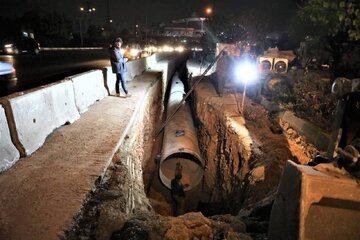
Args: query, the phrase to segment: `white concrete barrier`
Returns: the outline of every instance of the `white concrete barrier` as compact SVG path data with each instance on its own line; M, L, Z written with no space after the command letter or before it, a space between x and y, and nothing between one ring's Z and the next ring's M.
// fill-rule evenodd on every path
M19 149L22 155L28 156L43 145L47 136L57 128L67 123L71 123L77 120L80 116L75 106L73 85L71 81L64 81L59 83L53 84L19 96L14 96L8 100L12 112L14 124L9 123L10 127L14 125L11 133L15 133L22 149ZM19 146L16 142L15 145Z
M68 77L67 78L73 82L76 106L80 113L82 113L88 110L88 107L95 103L97 101L102 99L108 95L104 85L103 74L101 70L93 70L88 72Z
M126 79L127 81L131 81L137 76L142 74L146 69L146 58L142 58L137 60L127 62L128 72L127 70Z
M151 70L158 70L159 68L158 64L162 62L166 62L168 60L164 59L169 55L165 53L156 53L152 55L151 56L146 58L146 70L150 69Z
M106 76L105 83L105 87L108 91L108 95L116 93L115 92L116 75L116 74L113 73L112 70L111 66L107 66L109 67L106 67Z
M0 104L0 172L4 171L8 169L18 161L20 157L20 153L19 152L16 148L11 139L8 123L5 113L4 109Z
M146 69L153 69L157 62L157 55L159 54L155 53L157 54L154 54L146 58Z

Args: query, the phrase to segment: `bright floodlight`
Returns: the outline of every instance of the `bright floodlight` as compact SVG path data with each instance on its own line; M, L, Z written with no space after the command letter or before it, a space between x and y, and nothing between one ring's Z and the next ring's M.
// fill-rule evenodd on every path
M245 84L256 80L258 76L258 70L256 64L246 61L242 61L244 62L240 62L238 66L236 68L236 76L237 80L244 82Z

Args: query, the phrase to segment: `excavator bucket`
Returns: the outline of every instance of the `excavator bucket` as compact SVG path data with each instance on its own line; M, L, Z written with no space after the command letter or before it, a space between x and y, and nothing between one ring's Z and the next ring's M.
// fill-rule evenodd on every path
M288 239L317 239L360 239L360 185L356 180L348 175L334 171L317 170L326 164L321 164L315 167L299 165L289 160L285 167L276 198L273 205L270 218L269 233L269 238L275 240Z

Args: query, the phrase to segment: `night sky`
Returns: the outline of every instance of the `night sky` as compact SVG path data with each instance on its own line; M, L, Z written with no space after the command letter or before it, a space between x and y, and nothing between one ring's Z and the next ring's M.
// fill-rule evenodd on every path
M141 24L147 23L147 25L156 24L174 19L193 16L204 16L203 10L206 6L215 2L217 13L235 13L254 1L248 0L109 0L110 4L110 16L113 20L113 23L117 29L128 28L136 21ZM0 16L13 18L22 16L25 12L36 9L51 11L55 10L59 13L63 14L74 22L80 15L79 6L86 6L88 1L90 6L96 8L96 12L90 15L94 24L101 25L106 21L107 9L107 0L21 0L0 0Z

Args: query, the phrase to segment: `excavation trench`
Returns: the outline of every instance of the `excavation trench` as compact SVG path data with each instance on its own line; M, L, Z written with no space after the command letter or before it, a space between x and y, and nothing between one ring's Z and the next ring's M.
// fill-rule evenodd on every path
M153 176L150 181L144 178L147 189L147 195L154 209L161 214L170 216L174 214L173 203L171 196L170 185L171 180L175 178L176 172L176 166L179 162L182 167L182 184L185 185L184 189L186 193L185 202L185 212L200 211L207 216L217 214L225 214L230 213L235 214L239 211L244 195L242 192L244 189L239 178L236 176L241 169L241 165L244 160L242 156L246 150L241 153L237 152L235 161L227 159L228 163L221 163L217 161L220 159L225 159L224 153L221 149L215 150L217 151L210 155L206 154L213 151L207 148L208 129L216 133L213 140L221 142L215 148L222 148L226 149L226 139L222 139L226 134L226 126L222 126L222 120L215 115L211 121L202 122L202 117L198 117L196 111L197 107L194 101L195 95L191 95L185 102L181 102L185 93L191 86L186 77L179 83L180 80L176 74L169 85L168 94L165 98L165 104L166 119L168 121L164 127L164 131L162 143L157 146L155 146L153 150L160 158L157 166L148 165L147 169L153 169ZM211 168L217 164L219 168L232 169L235 174L230 174L223 171L218 171ZM211 157L210 161L207 156ZM187 74L179 74L185 76ZM212 172L207 171L211 169Z
M149 90L125 141L113 158L113 162L103 178L99 178L95 189L90 193L81 213L77 216L71 229L66 232L66 239L76 239L80 237L98 239L127 239L113 236L129 236L122 232L125 226L133 224L145 232L150 239L162 239L170 234L172 225L169 217L173 215L171 192L171 180L175 177L176 165L180 162L183 168L183 184L188 184L185 194L185 212L201 212L205 216L224 214L237 215L243 209L256 206L257 203L262 201L262 205L271 206L272 198L281 175L282 168L288 158L298 162L306 162L312 154L307 154L285 134L274 133L271 127L285 128L274 116L269 117L265 109L249 100L245 106L247 110L244 117L238 112L236 96L231 94L219 98L210 77L206 77L198 86L175 117L175 121L168 123L163 134L157 135L157 131L179 102L171 97L171 92L181 98L192 86L188 83L200 78L196 77L191 81L187 81L187 70L184 63L178 68L179 77L176 81L182 81L184 88L171 91L171 87L159 80L153 84ZM268 219L267 207L263 217ZM244 231L244 227L237 227L238 231ZM191 115L184 115L185 108ZM173 105L169 107L168 103L173 101ZM186 124L192 120L194 124Z

